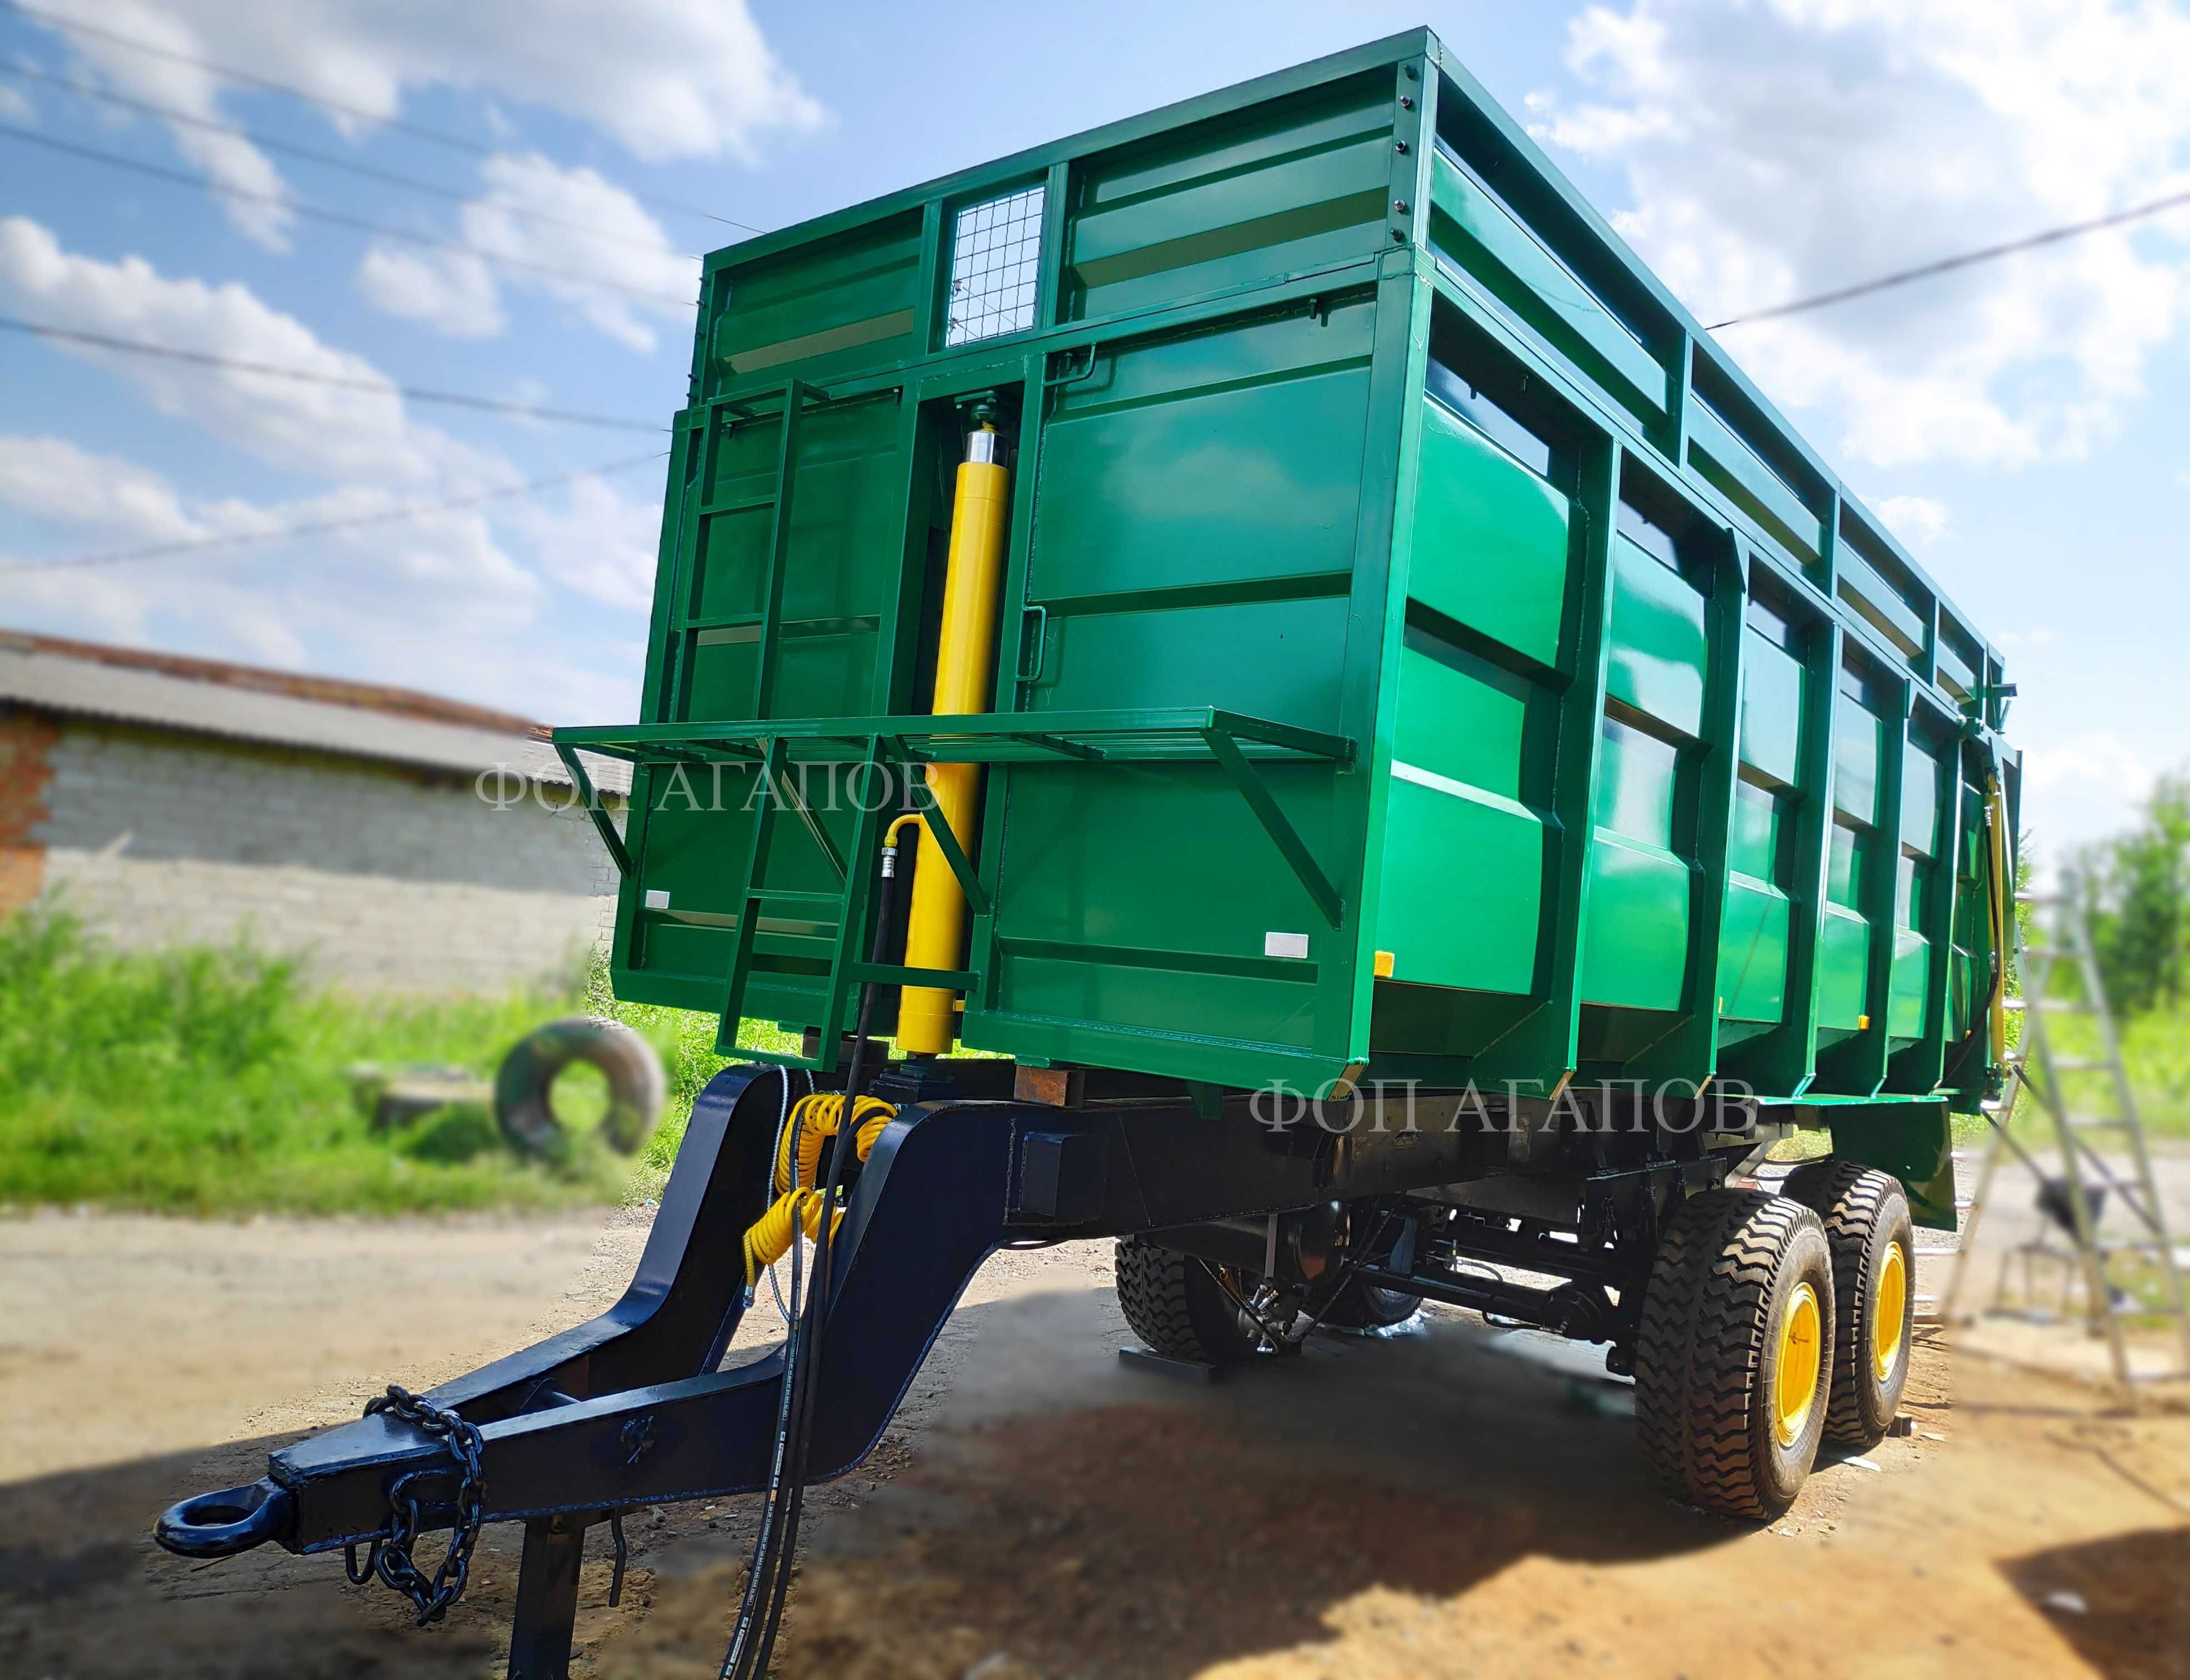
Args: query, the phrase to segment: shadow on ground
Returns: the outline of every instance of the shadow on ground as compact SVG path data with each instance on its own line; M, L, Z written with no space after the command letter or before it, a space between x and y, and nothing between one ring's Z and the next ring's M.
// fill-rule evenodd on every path
M1332 1609L1375 1590L1402 1599L1449 1601L1528 1555L1608 1564L1671 1555L1732 1541L1747 1530L1674 1506L1649 1483L1636 1459L1631 1422L1584 1399L1569 1377L1496 1350L1494 1335L1447 1318L1401 1341L1318 1338L1302 1358L1257 1366L1217 1386L1183 1383L1119 1368L1117 1311L1107 1291L1030 1296L977 1309L985 1321L945 1407L902 1475L867 1490L813 1537L779 1672L837 1680L953 1680L984 1661L984 1680L1025 1676L1183 1677L1227 1661L1328 1639ZM737 1564L725 1557L713 1568L650 1581L654 1613L631 1637L599 1648L601 1673L678 1677L710 1672Z
M1123 1334L1108 1291L1021 1295L965 1309L919 1382L950 1389L911 1450L895 1435L878 1462L837 1485L815 1522L779 1673L950 1680L1001 1650L1019 1664L990 1674L1172 1677L1324 1636L1329 1609L1369 1589L1448 1599L1529 1552L1605 1564L1710 1547L1742 1530L1667 1503L1642 1476L1628 1421L1576 1400L1569 1378L1497 1352L1486 1332L1444 1319L1401 1341L1319 1338L1305 1354L1205 1388L1121 1371L1115 1357ZM51 1477L0 1490L0 1660L17 1675L212 1677L481 1676L497 1671L514 1584L518 1531L507 1526L483 1538L471 1591L445 1626L417 1632L389 1594L345 1585L337 1557L297 1559L272 1548L210 1566L167 1557L148 1541L151 1517L181 1493L253 1479L282 1436ZM605 1545L587 1559L576 1673L664 1677L712 1673L740 1572L752 1500L634 1519L634 1564L623 1609L607 1611Z
M2098 1541L2034 1552L2001 1565L2003 1575L2031 1602L2047 1610L2054 1627L2099 1674L2190 1675L2190 1530L2178 1526L2111 1535Z

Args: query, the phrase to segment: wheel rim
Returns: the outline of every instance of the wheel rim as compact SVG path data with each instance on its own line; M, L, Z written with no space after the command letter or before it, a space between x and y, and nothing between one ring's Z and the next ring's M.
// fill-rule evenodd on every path
M1875 1373L1881 1382L1890 1377L1902 1353L1908 1296L1907 1260L1901 1243L1890 1243L1879 1269L1873 1306L1871 1349Z
M1773 1393L1773 1422L1779 1445L1790 1446L1802 1435L1813 1406L1819 1385L1822 1350L1822 1320L1817 1294L1811 1283L1800 1284L1784 1313L1779 1328L1776 1382Z

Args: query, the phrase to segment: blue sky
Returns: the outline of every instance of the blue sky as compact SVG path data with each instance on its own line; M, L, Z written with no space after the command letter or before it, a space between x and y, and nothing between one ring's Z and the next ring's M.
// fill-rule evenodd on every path
M659 423L682 400L695 253L736 234L671 203L769 228L1421 22L1433 25L1705 321L2190 187L2190 18L2177 6L2090 0L1606 0L1606 4L1146 4L1006 9L724 0L295 0L276 14L224 0L31 0L36 9L179 54L160 58L15 10L0 10L1 125L438 240L491 247L535 266L499 266L122 171L0 132L0 314L218 355ZM2051 849L2116 826L2155 774L2190 761L2180 627L2190 621L2190 212L1789 322L1728 330L1723 340L2006 653L2021 690L2011 730L2032 755L2027 822ZM0 624L410 684L563 721L615 721L634 708L661 468L643 465L418 521L101 566L0 572ZM91 555L463 497L649 455L647 434L545 423L0 334L0 567ZM196 58L468 142L456 148L193 68ZM226 125L441 186L440 197L304 161L202 124ZM80 98L54 77L201 118L196 126Z

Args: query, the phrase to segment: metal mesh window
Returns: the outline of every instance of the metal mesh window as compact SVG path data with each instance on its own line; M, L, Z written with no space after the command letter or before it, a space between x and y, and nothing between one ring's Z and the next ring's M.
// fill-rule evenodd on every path
M1033 326L1046 189L1039 184L958 209L955 219L945 344L957 345L1024 330Z

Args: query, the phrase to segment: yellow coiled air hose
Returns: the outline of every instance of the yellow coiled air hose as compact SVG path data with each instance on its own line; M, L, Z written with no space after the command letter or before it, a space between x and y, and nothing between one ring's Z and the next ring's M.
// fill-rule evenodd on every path
M824 1201L818 1183L821 1152L826 1141L843 1131L844 1099L839 1093L820 1093L803 1097L794 1105L778 1144L774 1178L776 1200L744 1235L745 1284L749 1304L760 1273L786 1253L799 1229L811 1240L819 1238ZM864 1164L884 1127L895 1115L895 1106L877 1097L862 1096L854 1104L852 1133L856 1158ZM834 1212L830 1228L833 1234L844 1214L841 1205Z

